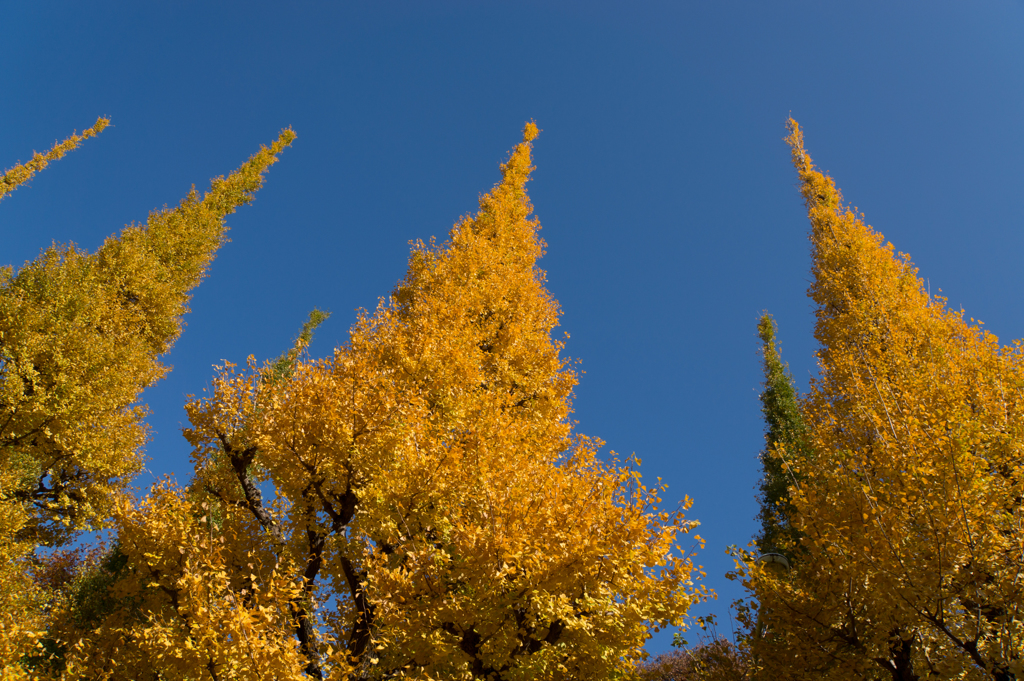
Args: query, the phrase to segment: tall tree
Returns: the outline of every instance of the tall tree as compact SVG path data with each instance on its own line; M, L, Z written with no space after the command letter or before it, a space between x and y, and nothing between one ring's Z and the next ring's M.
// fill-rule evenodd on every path
M796 511L791 501L789 489L796 479L793 469L789 464L789 459L800 461L808 457L807 430L800 412L796 388L787 366L782 360L776 340L777 326L770 314L763 314L758 324L758 334L762 344L762 358L764 381L760 397L765 425L765 446L760 455L763 470L759 497L761 530L755 541L761 553L779 552L792 562L799 543L799 534L792 525Z
M295 136L288 129L269 147L264 147L230 176L215 178L204 197L193 189L177 208L152 211L146 224L126 226L118 237L110 236L95 253L86 253L72 244L51 246L15 274L12 267L0 268L0 617L7 664L33 631L28 613L37 611L45 599L28 579L37 547L58 547L72 540L78 530L99 528L107 523L117 497L143 465L142 447L146 439L145 408L136 402L142 390L167 373L158 356L168 351L180 333L191 290L199 283L225 237L225 217L252 200L268 167ZM6 172L0 180L0 196L28 180L32 174L105 127L109 121L101 118L93 128Z
M928 293L913 264L844 204L834 180L816 169L804 147L801 129L791 120L789 141L810 219L814 279L809 292L817 307L820 374L801 406L813 455L792 465L800 481L789 487L803 554L791 572L774 573L760 565L750 565L747 572L770 628L757 650L770 678L1016 679L1024 672L1020 653L1024 647L1024 573L1021 446L1024 442L1024 357L1019 343L1002 347L996 337Z
M662 488L647 489L630 464L598 459L599 441L572 432L570 417L575 374L553 334L560 312L536 263L544 248L526 191L536 126L531 123L502 169L502 180L480 200L480 212L457 222L445 244L415 243L406 276L372 314L361 314L347 342L325 360L305 357L306 332L279 361L223 367L206 398L190 401L187 437L194 447L193 513L212 517L225 591L242 603L250 593L285 592L270 582L284 575L300 589L289 596L287 625L302 659L301 678L594 679L630 671L652 629L680 622L690 603L706 593L693 587L696 568L674 545L694 525L678 511L660 510ZM182 560L180 533L130 559L123 579L130 582L159 562L161 581L148 606L187 646L205 651L194 657L188 678L222 678L221 651L231 648L230 627L188 634L181 618L197 601L194 561ZM114 612L104 620L109 637L84 635L75 653L79 659L125 660L177 679L167 660L148 647L146 625ZM253 641L266 639L276 646L267 656L284 679L292 650L270 635L282 626L276 614L251 630Z

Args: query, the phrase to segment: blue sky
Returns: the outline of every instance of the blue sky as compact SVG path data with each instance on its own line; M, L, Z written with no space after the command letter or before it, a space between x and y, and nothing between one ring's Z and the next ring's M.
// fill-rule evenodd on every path
M1006 341L1024 336L1021 197L1024 180L1024 2L585 2L61 3L42 0L5 7L0 36L6 58L0 73L0 166L8 167L106 115L114 126L7 198L0 207L1 263L19 265L55 240L94 249L103 238L235 167L287 125L300 136L271 172L255 203L231 217L232 237L194 298L186 332L168 358L174 373L143 395L153 410L150 471L137 484L171 473L188 478L188 445L180 435L185 395L203 391L217 362L279 355L314 305L334 312L311 348L316 357L343 343L357 307L373 308L403 274L410 240L440 236L498 180L498 164L518 140L524 121L535 119L543 131L535 145L536 171L529 190L543 227L550 290L563 306L569 354L584 361L575 405L580 431L606 439L611 450L642 457L645 476L667 481L670 499L690 495L708 545L699 557L720 600L693 612L716 612L728 634L727 604L742 593L722 576L732 566L724 548L747 542L753 533L762 431L757 397L760 373L754 324L763 309L777 316L784 356L802 388L815 370L806 221L782 136L790 113L805 127L808 150L872 224L919 265L923 277ZM672 637L661 634L648 648L664 651Z

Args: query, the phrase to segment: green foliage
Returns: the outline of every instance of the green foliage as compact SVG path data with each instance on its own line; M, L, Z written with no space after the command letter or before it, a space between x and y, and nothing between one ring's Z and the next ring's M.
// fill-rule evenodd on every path
M67 621L51 625L48 635L39 640L40 648L22 658L22 666L36 673L58 676L64 671L67 652L67 642L60 635L68 624L79 630L88 631L101 625L108 616L116 610L122 610L138 616L135 599L114 592L114 584L125 576L128 570L128 558L116 544L100 555L98 549L83 559L79 559L81 551L65 552L55 552L48 561L50 567L61 554L73 556L63 571L65 578L61 584L50 578L50 593L55 597L53 605L67 616Z
M787 463L787 458L804 459L810 454L806 439L807 429L801 414L796 389L787 365L782 361L776 341L777 326L770 314L764 314L758 322L758 335L762 342L764 381L760 397L765 425L765 446L760 455L763 471L759 494L761 530L755 541L761 553L778 552L792 560L800 537L799 531L792 525L795 509L790 499L789 486L796 483L797 479Z
M295 366L301 355L308 347L312 340L313 334L316 328L330 317L330 313L314 308L310 313L292 347L271 363L267 373L267 380L273 383L290 378Z

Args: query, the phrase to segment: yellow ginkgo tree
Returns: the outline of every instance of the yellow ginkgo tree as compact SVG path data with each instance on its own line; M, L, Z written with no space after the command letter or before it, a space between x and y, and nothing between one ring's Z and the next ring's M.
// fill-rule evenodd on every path
M266 170L295 136L288 129L269 147L264 147L231 175L215 179L205 196L193 190L175 208L153 211L145 224L130 224L117 236L110 236L95 253L87 253L72 245L54 245L16 272L10 267L0 268L0 656L0 664L8 667L32 645L45 621L36 616L53 607L51 596L41 593L30 577L44 556L38 552L68 544L79 530L108 526L117 499L143 464L141 449L147 437L143 408L137 401L141 391L167 373L158 356L168 351L180 333L191 290L199 283L225 236L224 217L252 200ZM102 117L92 128L5 172L0 179L0 198L28 180L35 173L108 125Z
M757 599L757 630L752 633L754 657L763 678L818 679L1018 679L1024 674L1024 509L1024 353L1019 343L1001 345L996 337L928 291L913 264L845 204L833 179L816 169L804 147L801 128L791 120L789 142L811 224L813 279L809 293L816 306L819 373L800 405L801 447L777 440L770 452L790 475L788 519L795 532L791 567L749 560L743 569Z
M269 565L285 561L297 568L306 594L295 606L295 632L312 676L350 675L354 678L602 678L630 667L652 627L678 624L695 597L693 564L674 547L691 525L679 512L660 511L659 489L645 489L634 469L597 458L598 442L573 433L569 419L576 376L552 334L560 313L536 264L544 248L525 188L531 169L531 143L538 131L532 123L502 169L503 180L480 200L480 212L455 224L445 245L415 243L406 276L376 310L359 318L347 343L326 360L305 360L295 352L268 366L224 367L209 396L188 404L196 466L194 489L214 507L248 511L245 528Z

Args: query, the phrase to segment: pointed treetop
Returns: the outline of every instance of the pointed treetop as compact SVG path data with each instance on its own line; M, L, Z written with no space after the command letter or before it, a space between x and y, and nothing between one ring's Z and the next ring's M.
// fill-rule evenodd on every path
M833 178L817 169L804 146L803 133L797 121L791 118L787 122L788 136L784 139L791 148L792 159L801 183L801 191L808 209L813 229L816 233L828 225L838 217L856 219L856 215L842 205L842 195Z
M787 128L788 134L785 140L791 148L792 155L794 164L799 171L813 167L804 147L803 134L798 122L790 116L787 122Z
M535 122L532 120L525 125L523 134L524 142L532 142L536 138L540 131Z
M57 143L45 154L35 153L30 161L14 166L0 175L0 199L26 182L37 172L45 168L50 161L59 159L68 152L78 147L84 140L94 136L103 131L110 123L109 119L100 117L92 127L83 131L81 135L74 134L63 142Z
M507 200L512 197L504 195L503 190L511 189L514 195L521 199L525 199L524 187L534 169L531 163L532 142L540 132L534 121L530 121L524 126L523 135L523 141L514 148L507 162L500 165L503 176L502 182L497 185L493 191L481 200L481 208L485 210L488 202L485 200L489 197L499 201ZM527 215L532 209L527 200L524 205L527 209Z

